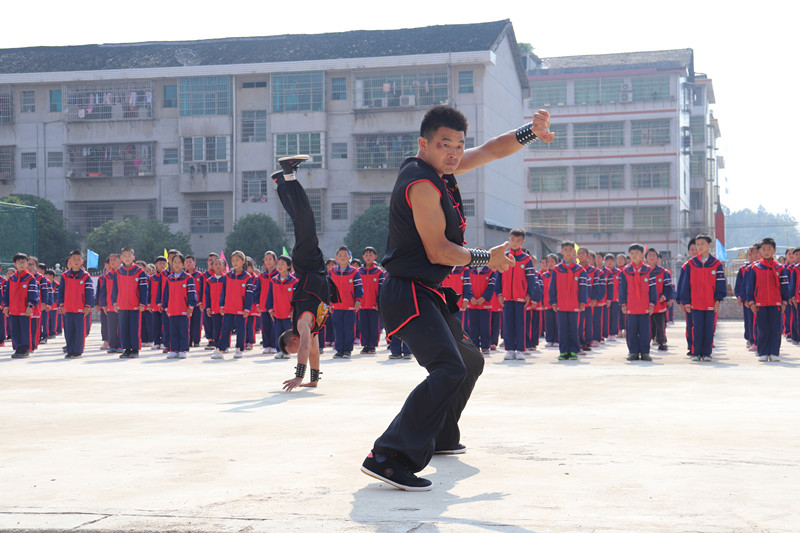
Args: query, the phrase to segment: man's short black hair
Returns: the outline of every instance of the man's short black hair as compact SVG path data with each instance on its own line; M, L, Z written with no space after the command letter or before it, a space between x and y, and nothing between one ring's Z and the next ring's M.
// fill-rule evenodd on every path
M431 140L436 131L441 127L445 127L453 130L462 132L466 135L468 128L468 122L463 113L451 107L443 105L437 105L428 110L424 116L420 128L420 136L425 138Z
M633 250L637 250L641 252L644 252L644 246L638 243L632 243L628 248L628 252L632 251Z
M294 333L293 329L290 328L281 334L278 339L278 349L280 353L289 353L286 351L286 347L291 340L298 335Z
M776 242L772 237L767 237L763 239L762 240L760 244L763 246L764 245L771 245L774 249L778 248L776 246Z

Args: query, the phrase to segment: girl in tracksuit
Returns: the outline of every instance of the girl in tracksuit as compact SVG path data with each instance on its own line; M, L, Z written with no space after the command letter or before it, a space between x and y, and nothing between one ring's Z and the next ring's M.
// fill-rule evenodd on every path
M220 355L227 350L230 345L230 338L232 331L236 329L236 351L233 358L242 358L246 343L246 320L253 305L253 278L244 268L246 258L243 252L235 251L231 257L231 262L234 268L225 275L220 296L220 309L223 315L219 341L215 355Z

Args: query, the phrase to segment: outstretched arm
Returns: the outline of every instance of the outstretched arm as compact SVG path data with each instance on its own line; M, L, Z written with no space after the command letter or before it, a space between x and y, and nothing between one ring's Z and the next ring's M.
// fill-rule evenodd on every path
M491 162L511 155L519 151L524 146L517 139L516 130L512 130L489 140L480 146L466 150L454 175L460 175ZM551 143L555 135L549 131L550 115L546 110L539 110L534 116L531 123L533 132L541 141Z
M305 369L308 364L312 343L311 329L314 319L311 313L305 313L298 319L297 328L299 335L299 345L297 353L297 359L298 365ZM302 386L303 376L284 381L283 386L283 390L290 391L296 387Z

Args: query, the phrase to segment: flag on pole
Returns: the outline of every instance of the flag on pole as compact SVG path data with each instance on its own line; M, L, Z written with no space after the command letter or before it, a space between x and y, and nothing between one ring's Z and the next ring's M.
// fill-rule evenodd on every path
M721 261L727 261L727 254L724 246L720 241L719 239L716 239L716 253L717 251L716 257Z
M164 248L163 253L163 257L167 259L168 259L168 252L166 248Z
M291 256L285 247L284 245L282 248L282 254L287 256Z
M87 253L87 268L92 269L97 269L99 266L99 255L88 248Z

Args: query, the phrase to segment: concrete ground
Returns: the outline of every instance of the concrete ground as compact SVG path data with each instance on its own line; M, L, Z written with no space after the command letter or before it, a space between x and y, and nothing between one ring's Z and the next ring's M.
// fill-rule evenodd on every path
M525 361L503 362L501 351L492 354L460 423L467 454L435 458L421 474L433 481L432 492L401 493L360 473L359 466L375 439L397 412L406 395L426 374L413 360L387 360L387 352L332 361L330 348L324 356L321 387L281 392L281 381L292 377L295 362L249 352L242 360L211 361L206 350L194 349L187 360L166 360L161 353L145 350L140 360L125 360L100 352L96 327L82 360L63 360L60 340L51 341L28 360L10 360L11 347L0 348L0 531L314 532L641 531L800 531L800 437L800 347L784 344L783 362L760 363L744 347L741 322L720 322L713 363L692 363L685 355L682 322L667 330L673 346L667 354L654 353L654 363L626 363L624 342L609 343L574 362L557 362L557 349L544 347Z

